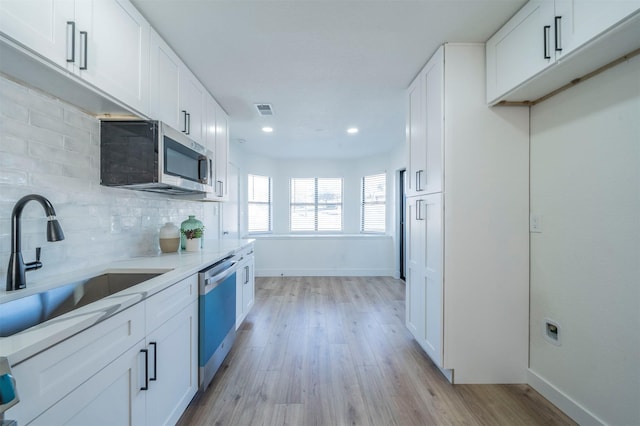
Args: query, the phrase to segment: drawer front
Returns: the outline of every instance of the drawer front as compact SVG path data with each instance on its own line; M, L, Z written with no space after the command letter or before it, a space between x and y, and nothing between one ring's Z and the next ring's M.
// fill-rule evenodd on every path
M243 258L247 258L247 257L252 255L254 250L254 245L252 244L248 246L241 249L238 253L239 256Z
M140 303L60 343L12 368L15 376L21 401L6 413L7 418L16 419L20 425L28 423L79 386L139 341L145 337L144 323L144 304Z
M198 298L198 276L195 274L147 299L146 304L146 328L148 334L181 311Z

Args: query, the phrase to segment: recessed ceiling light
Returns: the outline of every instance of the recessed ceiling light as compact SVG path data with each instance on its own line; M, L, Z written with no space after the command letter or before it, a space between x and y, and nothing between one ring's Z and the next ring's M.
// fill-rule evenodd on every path
M347 133L351 134L355 134L358 133L358 128L352 127L347 129Z
M274 129L271 127L264 127L263 126L262 131L266 133L270 133L273 132Z

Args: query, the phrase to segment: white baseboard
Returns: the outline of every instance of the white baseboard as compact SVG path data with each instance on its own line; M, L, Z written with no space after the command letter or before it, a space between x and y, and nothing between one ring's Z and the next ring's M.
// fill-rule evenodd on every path
M393 269L260 269L256 268L256 277L268 277L291 276L297 277L304 276L385 276L392 277L395 275Z
M542 377L528 368L527 377L528 384L557 407L579 424L586 426L605 425L605 423L578 403L558 389Z

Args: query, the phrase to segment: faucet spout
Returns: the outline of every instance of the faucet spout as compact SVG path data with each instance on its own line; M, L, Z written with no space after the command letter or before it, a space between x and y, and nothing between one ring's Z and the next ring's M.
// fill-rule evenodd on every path
M40 203L48 216L47 233L47 240L50 242L60 241L64 239L64 234L61 227L56 218L55 210L49 200L42 196L37 194L31 194L23 197L16 203L13 209L11 219L12 232L11 237L12 245L12 249L7 272L6 290L11 291L26 288L26 272L30 270L38 269L43 266L39 259L39 249L36 261L25 264L22 257L21 248L21 224L20 220L22 212L26 204L30 201L36 201Z

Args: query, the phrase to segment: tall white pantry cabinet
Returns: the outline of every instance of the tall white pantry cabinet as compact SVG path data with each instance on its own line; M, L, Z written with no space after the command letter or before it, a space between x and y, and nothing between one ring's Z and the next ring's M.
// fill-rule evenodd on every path
M486 105L485 84L485 50L483 44L445 44L439 48L409 87L407 93L407 137L409 157L407 174L407 222L406 324L418 343L452 383L525 383L528 363L529 251L529 132L528 107L490 107Z

